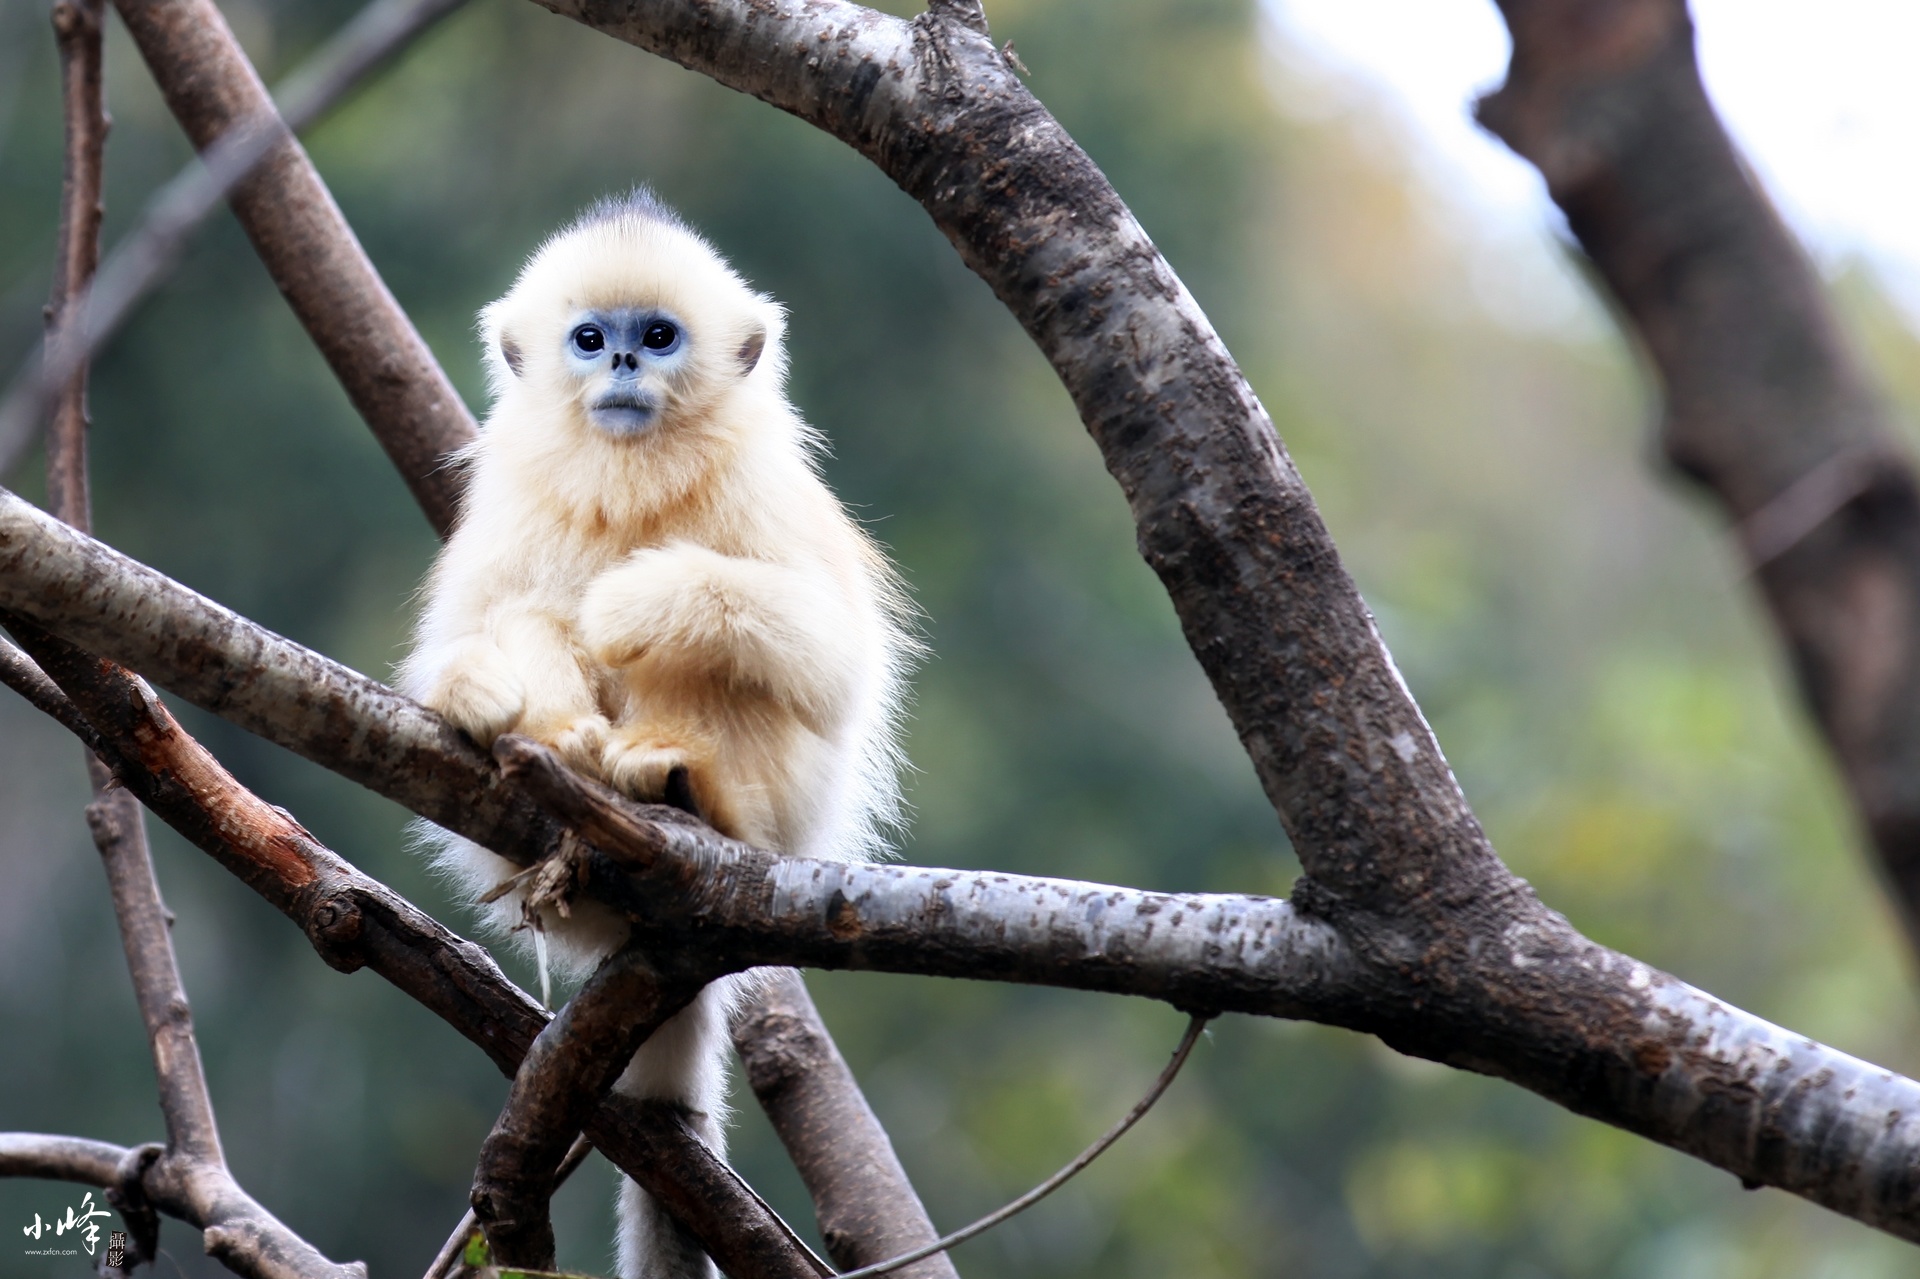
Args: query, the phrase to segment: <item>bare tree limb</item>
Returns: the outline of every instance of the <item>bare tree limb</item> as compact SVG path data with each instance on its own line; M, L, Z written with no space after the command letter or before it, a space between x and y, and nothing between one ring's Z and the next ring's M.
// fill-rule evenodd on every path
M505 1073L512 1074L547 1020L546 1011L506 980L485 950L454 935L382 884L366 876L313 839L291 816L248 792L180 727L143 682L15 617L4 619L91 720L118 776L152 811L213 857L301 928L325 962L344 973L370 967L477 1044ZM592 1143L672 1210L729 1273L739 1279L814 1279L805 1249L771 1210L666 1107L612 1095L587 1125ZM156 1187L154 1201L171 1214L192 1218Z
M130 1152L127 1148L86 1138L36 1133L0 1132L0 1176L68 1181L105 1188L114 1184L121 1163Z
M1920 478L1890 426L1885 408L1849 351L1817 274L1729 139L1701 84L1685 0L1499 0L1514 41L1507 83L1479 104L1479 121L1537 167L1650 360L1666 396L1661 439L1672 465L1713 493L1732 522L1792 661L1803 695L1832 750L1915 945L1920 945Z
M291 76L279 96L280 112L237 123L154 195L141 222L112 252L90 289L72 295L79 320L55 335L30 357L0 402L0 476L13 468L49 402L76 378L84 378L84 367L132 314L142 299L172 271L193 232L281 141L323 116L361 81L465 0L374 0Z
M66 696L24 652L10 642L0 638L0 681L18 693L30 704L55 720L81 740L90 752L99 755L105 748L91 725Z
M1780 1029L1587 939L1527 896L1443 899L1431 950L1408 949L1421 934L1349 912L1337 922L1296 902L1227 895L1169 895L1008 875L781 859L709 833L677 810L630 804L563 769L544 748L503 738L513 768L506 777L434 715L362 677L255 626L4 495L0 500L0 602L161 681L178 693L522 862L557 850L563 832L540 805L548 805L586 839L586 890L630 914L659 945L701 949L733 966L803 965L1029 982L1158 998L1190 1011L1238 1011L1315 1020L1373 1033L1400 1050L1508 1079L1575 1110L1675 1147L1752 1182L1778 1186L1905 1238L1920 1239L1920 1085ZM1389 863L1399 850L1387 847L1365 860ZM592 824L569 814L600 807Z
M298 141L286 135L232 193L233 209L273 278L436 528L444 534L456 519L461 482L447 455L475 437L475 424L450 382L367 258ZM211 0L117 0L118 10L174 113L197 148L205 151L230 131L277 119L272 100Z
M49 405L154 289L176 267L192 233L278 144L334 107L353 87L466 0L374 0L297 70L280 93L280 111L236 124L153 195L142 220L111 254L91 288L73 295L77 323L62 328L29 357L0 401L0 475L11 471Z
M423 1279L451 1279L461 1265L467 1243L479 1232L476 1214L469 1208L427 1269ZM583 1135L575 1138L553 1176L554 1188L556 1192L584 1162L594 1147Z
M102 17L104 0L59 0L51 11L61 65L65 151L54 277L45 323L50 335L68 327L89 289L98 264L104 203L104 153L109 124L105 101ZM49 504L81 527L87 527L89 506L85 454L87 416L86 371L83 360L50 380L46 391L54 409L47 436Z
M224 1165L224 1157L193 1030L189 1004L181 983L170 937L172 917L162 901L155 880L138 801L127 791L113 788L103 766L95 775L96 794L85 815L106 869L136 999L151 1042L160 1091L161 1108L168 1134L168 1157Z
M888 1259L936 1242L938 1234L917 1197L895 1194L895 1187L910 1183L885 1132L852 1078L852 1073L823 1024L799 972L785 968L769 974L733 1021L732 1033L749 1084L808 1186L828 1253L841 1268L850 1269ZM910 1279L958 1279L951 1260L943 1252L899 1270Z
M365 1279L364 1266L336 1267L244 1193L228 1172L170 937L171 916L163 904L151 863L140 806L131 794L114 789L108 765L88 758L94 797L87 810L88 824L105 869L137 1002L150 1043L168 1141L161 1151L128 1152L116 1167L112 1190L127 1213L135 1248L114 1268L124 1273L157 1255L157 1222L149 1205L164 1201L201 1227L205 1248L237 1273L267 1279ZM63 0L53 15L62 59L67 150L55 285L47 311L49 331L65 337L84 331L83 308L98 260L106 128L100 8ZM86 363L78 358L56 373L49 388L57 395L48 441L49 492L55 516L84 531L90 523L87 471Z
M717 973L707 965L676 956L656 956L631 943L606 961L539 1035L520 1064L506 1102L479 1155L471 1199L497 1264L547 1270L555 1267L555 1245L549 1205L568 1146L648 1037L696 996Z

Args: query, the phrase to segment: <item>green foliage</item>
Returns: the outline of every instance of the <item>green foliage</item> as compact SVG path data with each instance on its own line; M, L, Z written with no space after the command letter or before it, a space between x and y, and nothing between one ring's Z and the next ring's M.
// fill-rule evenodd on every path
M1376 119L1333 112L1290 121L1252 0L995 0L995 37L1015 39L1037 90L1113 178L1239 353L1316 492L1406 674L1503 853L1580 927L1751 1009L1895 1068L1920 1068L1907 962L1758 614L1702 509L1647 473L1637 435L1647 393L1596 308L1570 333L1506 329L1474 302L1469 253ZM850 151L792 119L514 0L477 0L310 139L313 154L378 265L472 402L482 395L471 319L545 232L601 192L649 180L791 309L795 398L833 440L832 481L898 555L918 596L934 656L918 678L909 860L1190 889L1284 892L1295 870L1282 833L1134 543L1125 507L1045 363L916 207ZM1217 1025L1160 1108L1098 1165L1041 1207L959 1251L970 1275L1497 1279L1892 1275L1912 1267L1904 1245L1564 1112L1500 1083L1409 1060L1341 1031L1232 1018ZM434 541L232 224L220 222L104 361L94 396L101 535L283 633L379 676L402 649L410 595ZM231 1159L248 1188L331 1255L418 1274L462 1212L474 1155L506 1086L480 1054L369 974L342 978L246 890L163 830L156 850ZM1094 996L859 974L818 977L818 998L941 1224L966 1222L1045 1175L1131 1104L1179 1034L1173 1011ZM149 1066L84 827L78 749L12 701L0 703L0 1012L15 1050L0 1057L0 1127L70 1131L130 1143L159 1136ZM0 119L0 356L25 350L45 285L59 168L51 43L37 4L0 0ZM471 921L409 854L402 812L201 715L186 716L239 775L340 851L459 928ZM114 38L110 237L186 151L126 44ZM346 16L349 4L246 0L227 12L270 78ZM610 1268L611 1178L598 1160L563 1191L557 1218L564 1267ZM745 1098L734 1141L741 1168L796 1223L811 1215L766 1126ZM1914 368L1912 341L1859 281L1849 291L1883 366ZM0 1184L0 1226L57 1202L60 1187ZM185 1275L215 1272L176 1224L162 1238Z

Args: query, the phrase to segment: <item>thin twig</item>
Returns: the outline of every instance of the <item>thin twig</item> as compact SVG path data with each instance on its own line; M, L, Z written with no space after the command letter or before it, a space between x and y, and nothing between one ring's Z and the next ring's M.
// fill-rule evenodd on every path
M1167 1066L1133 1108L1104 1134L1053 1175L1013 1201L974 1222L931 1243L889 1260L842 1273L837 1279L867 1279L892 1272L921 1259L952 1248L991 1229L1043 1199L1097 1159L1145 1115L1177 1076L1211 1016L1195 1013Z
M73 703L30 657L9 641L0 637L0 681L18 693L33 706L51 717L81 740L97 757L105 748L98 734Z
M465 0L375 0L284 82L278 108L235 123L150 199L142 222L117 245L82 300L84 323L62 325L21 365L0 404L0 476L10 472L30 442L33 430L60 391L125 322L143 298L174 269L192 232L259 166L283 139L315 122L367 77Z
M49 338L70 328L74 317L83 313L99 262L101 225L104 211L104 152L109 125L104 89L103 0L58 0L51 13L61 65L65 148L55 267L44 327ZM85 353L60 368L50 368L41 388L44 406L52 409L47 436L49 505L55 512L83 529L90 525L85 453L88 422Z

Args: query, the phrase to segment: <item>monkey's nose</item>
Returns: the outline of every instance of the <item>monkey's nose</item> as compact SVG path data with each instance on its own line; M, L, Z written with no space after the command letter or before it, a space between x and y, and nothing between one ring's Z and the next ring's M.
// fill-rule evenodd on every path
M637 357L634 353L628 352L624 353L616 352L613 358L613 367L618 371L624 360L624 367L631 371L637 371L638 365Z

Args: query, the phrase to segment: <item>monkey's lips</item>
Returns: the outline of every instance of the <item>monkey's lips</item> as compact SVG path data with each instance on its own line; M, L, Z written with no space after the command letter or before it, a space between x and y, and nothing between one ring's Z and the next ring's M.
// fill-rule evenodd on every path
M649 428L657 414L657 404L651 399L640 395L615 393L607 395L590 406L589 417L595 427L612 435L635 435Z

